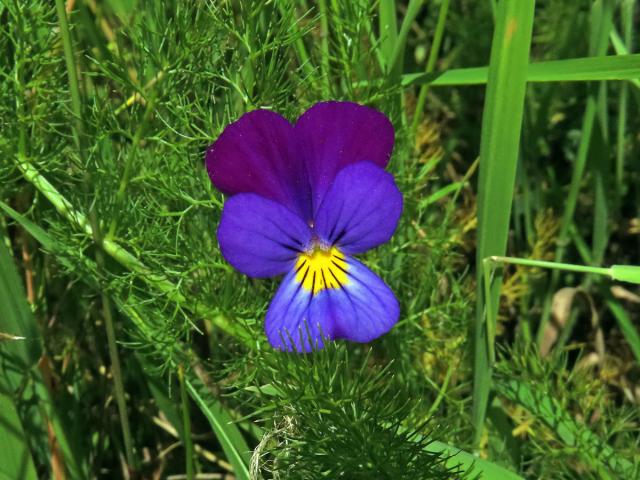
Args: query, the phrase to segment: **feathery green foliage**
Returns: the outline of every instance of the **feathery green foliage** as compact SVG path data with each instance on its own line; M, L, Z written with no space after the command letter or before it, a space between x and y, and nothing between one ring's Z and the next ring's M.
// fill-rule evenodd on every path
M612 264L613 279L633 279L637 275L639 222L638 119L640 63L636 48L637 2L547 0L515 2L251 0L197 1L82 0L58 2L12 0L0 3L0 267L0 444L9 443L0 471L6 478L196 478L202 473L242 479L387 478L633 478L638 475L639 327L636 287L587 274ZM369 345L337 343L308 356L274 352L265 339L262 320L278 282L247 279L223 261L214 235L225 198L211 186L203 165L203 152L231 121L254 108L270 108L293 120L314 103L327 99L350 100L373 106L391 117L397 140L389 167L405 197L402 220L391 242L367 254L366 263L392 287L401 304L401 320L389 334ZM507 254L522 261L497 272L489 345L484 339L481 264L486 256ZM539 260L579 264L583 269L546 274ZM114 349L121 360L122 395L118 394ZM103 333L112 316L113 343ZM489 382L491 353L495 353L495 377ZM476 321L481 339L469 334ZM68 36L60 21L68 17Z

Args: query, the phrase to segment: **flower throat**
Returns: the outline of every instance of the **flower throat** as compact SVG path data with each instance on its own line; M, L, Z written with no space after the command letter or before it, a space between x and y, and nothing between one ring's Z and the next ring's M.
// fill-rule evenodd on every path
M325 289L335 289L340 288L348 284L348 265L342 253L335 246L328 249L323 249L320 245L316 244L312 249L299 255L295 266L296 280L302 287L313 295L318 293Z

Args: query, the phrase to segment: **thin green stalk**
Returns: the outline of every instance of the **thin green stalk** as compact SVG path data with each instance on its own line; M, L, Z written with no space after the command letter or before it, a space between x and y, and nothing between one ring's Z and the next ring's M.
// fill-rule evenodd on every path
M198 406L209 422L224 450L228 459L234 466L234 475L239 480L248 480L252 477L249 472L249 468L251 453L237 427L233 422L228 412L217 402L213 399L207 390L203 391L201 383L198 379L191 380L187 379L185 383L186 388L191 397Z
M476 255L477 293L476 317L473 329L474 373L472 419L474 430L473 445L478 446L482 435L491 385L492 368L491 361L492 350L489 346L490 330L495 319L485 319L485 303L496 304L500 294L501 276L497 277L486 300L483 264L486 257L504 254L506 250L520 140L535 4L535 0L523 0L515 2L499 2L496 23L492 44L481 136L478 205L478 246Z
M537 260L511 257L493 256L488 259L494 263L509 264L533 267L559 270L582 273L588 273L607 276L611 277L611 268L578 265L563 263Z
M558 246L556 252L556 259L561 261L565 254L570 226L572 222L575 211L582 178L584 174L597 107L597 100L594 94L588 97L581 130L581 139L576 157L576 161L572 170L572 177L568 194L565 201L565 207L562 218L560 231L558 237Z
M124 443L126 457L128 465L135 466L135 459L133 451L133 445L128 418L122 375L117 347L116 338L111 306L109 298L106 294L102 293L102 301L108 345L115 391ZM79 85L74 58L73 44L66 14L64 0L56 0L56 7L64 49L74 121L74 139L80 156L84 161L85 157L84 145L81 98ZM98 245L102 244L99 225L95 217L95 213L92 209L90 216L94 239ZM104 262L102 251L98 250L96 254L96 262L102 269Z
M419 12L423 4L424 0L410 0L408 5L406 14L402 22L401 26L393 51L389 60L387 73L393 78L397 77L399 78L402 71L405 50L407 37L412 24Z
M189 407L188 396L185 384L184 371L183 365L179 365L178 370L178 374L180 386L181 401L181 405L183 417L183 431L185 451L187 479L189 480L193 480L195 476L194 465L194 453L193 444L191 436L191 425Z
M555 260L560 263L564 258L569 241L569 235L574 216L591 143L592 134L598 106L597 101L597 85L593 85L589 87L590 94L587 99L587 103L583 117L580 142L572 172L571 182L565 203L565 208L562 216L555 255ZM613 2L609 0L602 0L594 4L592 15L592 40L590 50L594 56L601 57L605 55L608 47L608 41L613 22ZM560 277L555 271L551 278L545 299L543 311L537 333L537 340L538 346L542 342L545 329L551 314L551 304L553 293ZM597 20L598 24L594 24Z
M607 276L613 280L636 284L640 284L640 266L630 265L613 265L610 267L597 267L545 261L512 257L496 256L491 256L484 259L483 264L488 265L486 262L497 263L505 263L533 267L545 268L549 269Z
M485 303L484 307L484 311L486 330L486 345L489 367L491 367L495 360L495 328L497 320L497 314L494 312L493 307L494 303L492 297L492 279L491 258L498 258L496 257L490 257L483 260L482 265L484 292ZM499 296L496 303L499 304Z
M124 201L125 195L128 185L134 160L137 155L139 144L142 139L145 127L154 109L155 103L153 96L148 102L142 120L135 131L133 138L130 151L128 153L119 187L116 193L115 203L116 211L120 208ZM110 225L105 239L109 239L113 238L116 232L119 216L114 216Z
M572 177L563 215L558 240L558 247L556 251L556 260L561 262L564 256L570 228L577 204L577 200L588 155L594 123L598 105L595 89L594 88L588 98L582 126L582 133L575 163L572 172ZM612 3L608 0L602 2L602 10L601 15L594 15L599 21L592 47L595 56L604 56L607 50L609 33L611 29L613 12Z
M616 145L616 191L619 199L621 199L624 193L624 185L625 187L624 176L625 146L625 140L627 117L628 89L628 84L625 82L620 85L620 93L618 105L618 113Z
M625 80L640 89L640 54L627 54L623 44L613 43L617 45L618 55L595 57L589 57L531 63L526 70L527 83L535 83L580 82L606 80ZM486 84L488 79L488 66L480 67L460 68L428 73L415 73L402 75L401 84L405 88L414 85L428 84L433 87L452 86L465 86ZM358 82L356 86L372 83L372 81Z
M294 45L296 50L300 67L304 70L306 77L315 83L317 78L315 75L315 71L304 43L302 36L299 36L300 28L298 24L299 20L297 16L292 16L290 11L288 11L288 6L283 2L277 2L278 9L283 18L291 18L291 30L297 37Z
M621 38L619 34L616 30L615 26L611 29L610 36L610 40L617 56L627 57L632 58L638 57L638 54L632 54L625 44L625 41ZM634 93L637 93L640 88L640 81L636 75L632 78L628 78L628 83L635 87ZM606 58L613 58L611 56ZM630 37L633 39L633 36Z
M608 277L613 280L624 281L640 285L640 267L634 266L614 265L608 268L545 261L512 257L493 256L483 259L483 271L485 283L485 297L489 299L486 305L486 313L489 342L488 347L491 353L490 357L493 359L493 336L496 328L489 329L489 325L494 325L490 321L494 316L490 293L491 276L494 264L509 264L537 268L542 268L588 274L594 274ZM607 305L616 319L620 328L636 357L640 362L640 336L625 311L611 295L607 300ZM573 315L564 329L563 335L567 335L571 328L570 326L575 319ZM556 347L563 344L566 340L562 335L557 342ZM585 248L587 255L591 253Z
M596 129L592 141L591 168L594 180L594 213L592 233L592 257L596 264L602 263L607 245L609 234L609 213L611 209L611 196L608 190L611 174L615 168L611 165L611 158L609 144L609 132L608 95L607 82L601 82L598 93L598 107Z
M606 301L607 306L612 313L618 324L619 329L623 334L632 351L637 363L640 364L640 335L637 328L627 313L617 301L613 297L609 297Z
M163 275L156 274L137 257L131 253L114 240L103 239L102 244L104 251L123 267L138 274L139 278L148 283L152 288L165 294L169 300L181 304L188 303L177 285L173 283ZM71 203L30 163L24 158L18 157L17 164L25 179L31 183L44 197L48 199L60 214L89 237L94 238L93 229L83 213L75 209ZM254 342L244 332L235 327L217 310L201 304L194 304L191 309L195 316L203 318L209 318L219 328L228 334L242 341L249 347L254 347Z
M461 467L465 470L470 471L477 476L470 478L481 478L485 480L524 480L523 477L499 464L480 458L472 453L467 452L458 448L439 441L431 441L424 450L434 453L442 454L446 456L445 465L451 468Z
M107 335L108 347L111 364L111 370L114 381L115 395L118 407L122 430L126 456L128 465L132 467L136 465L129 422L121 367L117 347L117 343L111 305L109 298L106 294L102 294L102 300L103 314L105 321L105 327ZM104 268L104 265L99 265L100 268ZM102 257L100 257L102 264L103 262Z
M441 387L439 388L437 398L430 407L428 412L425 418L431 418L437 411L439 407L446 395L450 380L453 373L456 369L454 364L450 364L445 375L445 377Z
M322 78L323 90L323 94L327 99L331 92L330 85L330 74L329 51L329 33L328 12L326 0L318 0L318 6L320 14L321 38L321 59L320 59Z
M404 66L404 61L407 38L412 25L425 1L423 0L409 0L406 13L403 19L388 66L388 80L392 86L400 83L401 76ZM405 127L408 126L408 118L405 97L401 90L399 91L397 104L401 120L401 124ZM404 161L401 168L400 173L404 173Z
M619 200L624 194L624 174L625 152L625 143L627 116L628 92L629 85L625 82L620 85L620 93L618 105L618 114L616 148L616 190ZM621 5L621 15L624 43L629 53L632 47L632 21L635 3L635 0L624 0Z
M74 56L72 40L65 9L65 5L63 0L56 0L56 6L57 14L60 26L60 31L62 38L70 92L71 98L72 111L74 118L74 138L78 151L82 151L82 144L83 128L81 112L82 112L80 91Z
M497 8L498 10L497 4L497 0L488 0L491 9L492 17L494 23L495 25L497 14Z
M450 0L443 0L440 5L436 27L427 62L425 69L425 73L431 73L434 69L440 48L449 7ZM415 134L422 117L429 85L424 83L420 89L413 117L412 128L413 136Z

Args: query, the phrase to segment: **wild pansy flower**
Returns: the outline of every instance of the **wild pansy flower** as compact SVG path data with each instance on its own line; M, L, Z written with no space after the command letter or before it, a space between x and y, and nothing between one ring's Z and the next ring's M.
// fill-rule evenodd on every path
M229 125L207 151L206 164L212 182L223 193L230 195L224 206L217 234L222 255L234 268L251 277L260 278L285 275L266 313L265 328L268 339L275 348L302 351L323 347L325 339L345 339L356 342L368 342L388 332L399 319L399 304L390 288L374 273L353 257L388 241L396 228L402 209L402 196L391 175L385 171L394 143L394 130L388 119L376 110L350 102L322 102L311 107L293 125L279 114L266 110L254 110Z

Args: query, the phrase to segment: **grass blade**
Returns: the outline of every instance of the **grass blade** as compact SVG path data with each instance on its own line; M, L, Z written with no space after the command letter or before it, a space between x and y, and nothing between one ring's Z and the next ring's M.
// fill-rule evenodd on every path
M416 17L423 3L423 0L410 0L408 5L406 14L402 22L400 30L396 39L395 43L388 65L388 73L390 73L392 78L399 75L402 70L407 37L412 24Z
M386 70L388 68L398 36L396 18L396 5L395 0L381 0L379 4L379 25L380 47L381 56L384 60L383 68Z
M407 7L407 10L394 43L392 52L387 61L386 70L387 80L390 85L398 85L401 81L401 77L404 66L405 51L407 38L412 25L425 0L410 0ZM407 110L405 107L405 98L401 91L399 91L397 108L401 118L402 125L407 125ZM391 110L392 116L395 111Z
M474 379L472 420L474 428L474 444L478 445L483 429L491 382L491 368L489 350L488 324L494 322L496 318L488 318L484 322L484 288L482 271L483 259L493 255L504 255L506 247L523 115L527 68L531 41L535 2L531 0L513 2L501 2L498 6L498 12L492 45L481 137L478 197L478 241L476 258L477 278L477 304L473 338L474 346ZM491 290L491 298L486 300L496 306L502 279L498 277Z
M582 123L581 136L572 172L572 176L558 235L555 262L563 262L568 244L570 230L578 201L578 197L592 141L592 137L598 108L597 95L597 85L591 85ZM608 46L609 33L613 25L613 6L610 0L595 2L592 8L592 27L593 33L591 39L590 51L597 57L604 59ZM538 345L542 342L544 331L550 317L552 295L559 278L555 271L550 281L543 309L543 313L538 330L537 337Z
M613 80L636 80L640 75L640 54L580 58L532 63L526 70L526 80L533 83L550 82L563 82ZM480 85L488 82L489 66L447 70L442 72L405 74L402 78L402 85L406 87L414 85L449 86Z
M428 58L425 69L425 73L431 73L434 69L444 32L444 28L449 7L450 0L443 0L440 5L436 27ZM414 112L414 115L412 123L412 131L414 135L421 120L428 90L428 84L423 84L420 89Z
M185 382L184 367L180 364L178 368L178 373L180 388L181 407L183 416L183 443L185 449L187 480L193 480L195 475L193 446L191 430L191 422L189 410L189 405Z
M34 323L29 320L31 314L20 290L20 280L15 271L12 258L4 242L0 240L0 332L10 335L24 338L13 340L0 340L0 356L3 360L0 364L0 437L4 446L0 450L0 474L12 479L37 479L36 471L22 423L12 397L13 391L18 387L23 376L23 371L32 368L39 356L40 344L32 339L38 338Z
M560 246L556 254L556 260L561 262L564 255L564 245L568 235L569 227L573 217L577 203L577 199L582 178L587 158L598 105L595 93L592 93L589 97L583 120L582 134L575 165L572 174L572 178L570 188L562 221L558 242ZM596 55L602 55L606 52L609 33L612 26L612 18L613 10L609 2L605 0L603 4L605 14L600 17L600 24L597 28L598 32L598 37L593 40L592 48Z
M15 367L2 376L1 380L7 380L15 387L19 385L22 374L35 366L42 352L38 328L26 300L19 277L13 264L13 259L4 243L0 241L0 331L7 334L25 338L27 341L11 341L2 343L0 352L8 363ZM16 371L21 372L16 375Z
M329 61L330 57L329 46L329 31L328 10L326 0L318 0L318 7L320 16L321 34L321 68L323 93L327 98L331 91L330 65Z
M521 476L495 463L479 458L468 452L461 450L439 441L433 441L428 445L426 449L431 452L451 455L446 462L446 466L453 467L459 465L466 471L472 469L473 474L480 474L482 479L487 480L522 480Z
M39 408L35 410L29 409L32 426L39 422L38 428L45 433L48 427L52 427L69 474L74 478L84 478L77 461L78 447L70 445L66 432L71 430L63 427L50 394L36 365L42 353L41 344L41 336L38 326L26 300L12 257L6 245L0 241L0 332L25 338L25 341L1 341L0 346L0 402L4 404L0 410L0 431L10 429L14 436L19 436L19 419L14 418L12 411L13 402L8 396L21 389L24 382L32 381ZM24 453L15 458L19 460L25 474L30 470ZM11 463L2 461L0 456L0 472L5 472ZM20 440L16 439L14 453L21 449ZM10 478L23 478L20 474ZM8 438L1 434L0 438Z
M607 306L615 318L619 328L629 345L638 363L640 364L640 335L626 311L622 308L620 304L612 298L609 298L606 302Z
M239 480L250 480L249 468L251 452L238 428L226 410L216 401L212 399L210 394L203 394L204 386L196 379L192 379L185 382L188 391L191 397L198 406L209 422L229 461L233 465L235 477Z
M0 391L0 436L3 440L3 447L0 451L0 479L14 479L35 480L38 478L33 460L26 441L26 437L15 405L10 397Z
M619 199L623 194L623 184L625 153L625 142L627 118L628 89L629 85L625 83L620 86L620 93L618 107L618 113L616 147L616 166L615 170L616 186L616 191ZM621 13L625 46L630 49L632 45L632 21L635 2L632 0L625 0L621 6Z
M592 258L593 264L598 265L602 263L608 242L609 230L608 226L611 208L608 189L610 173L614 168L611 164L609 136L609 124L607 104L608 91L606 82L601 82L597 98L598 102L597 122L595 124L589 157L594 183L594 207L592 233Z

